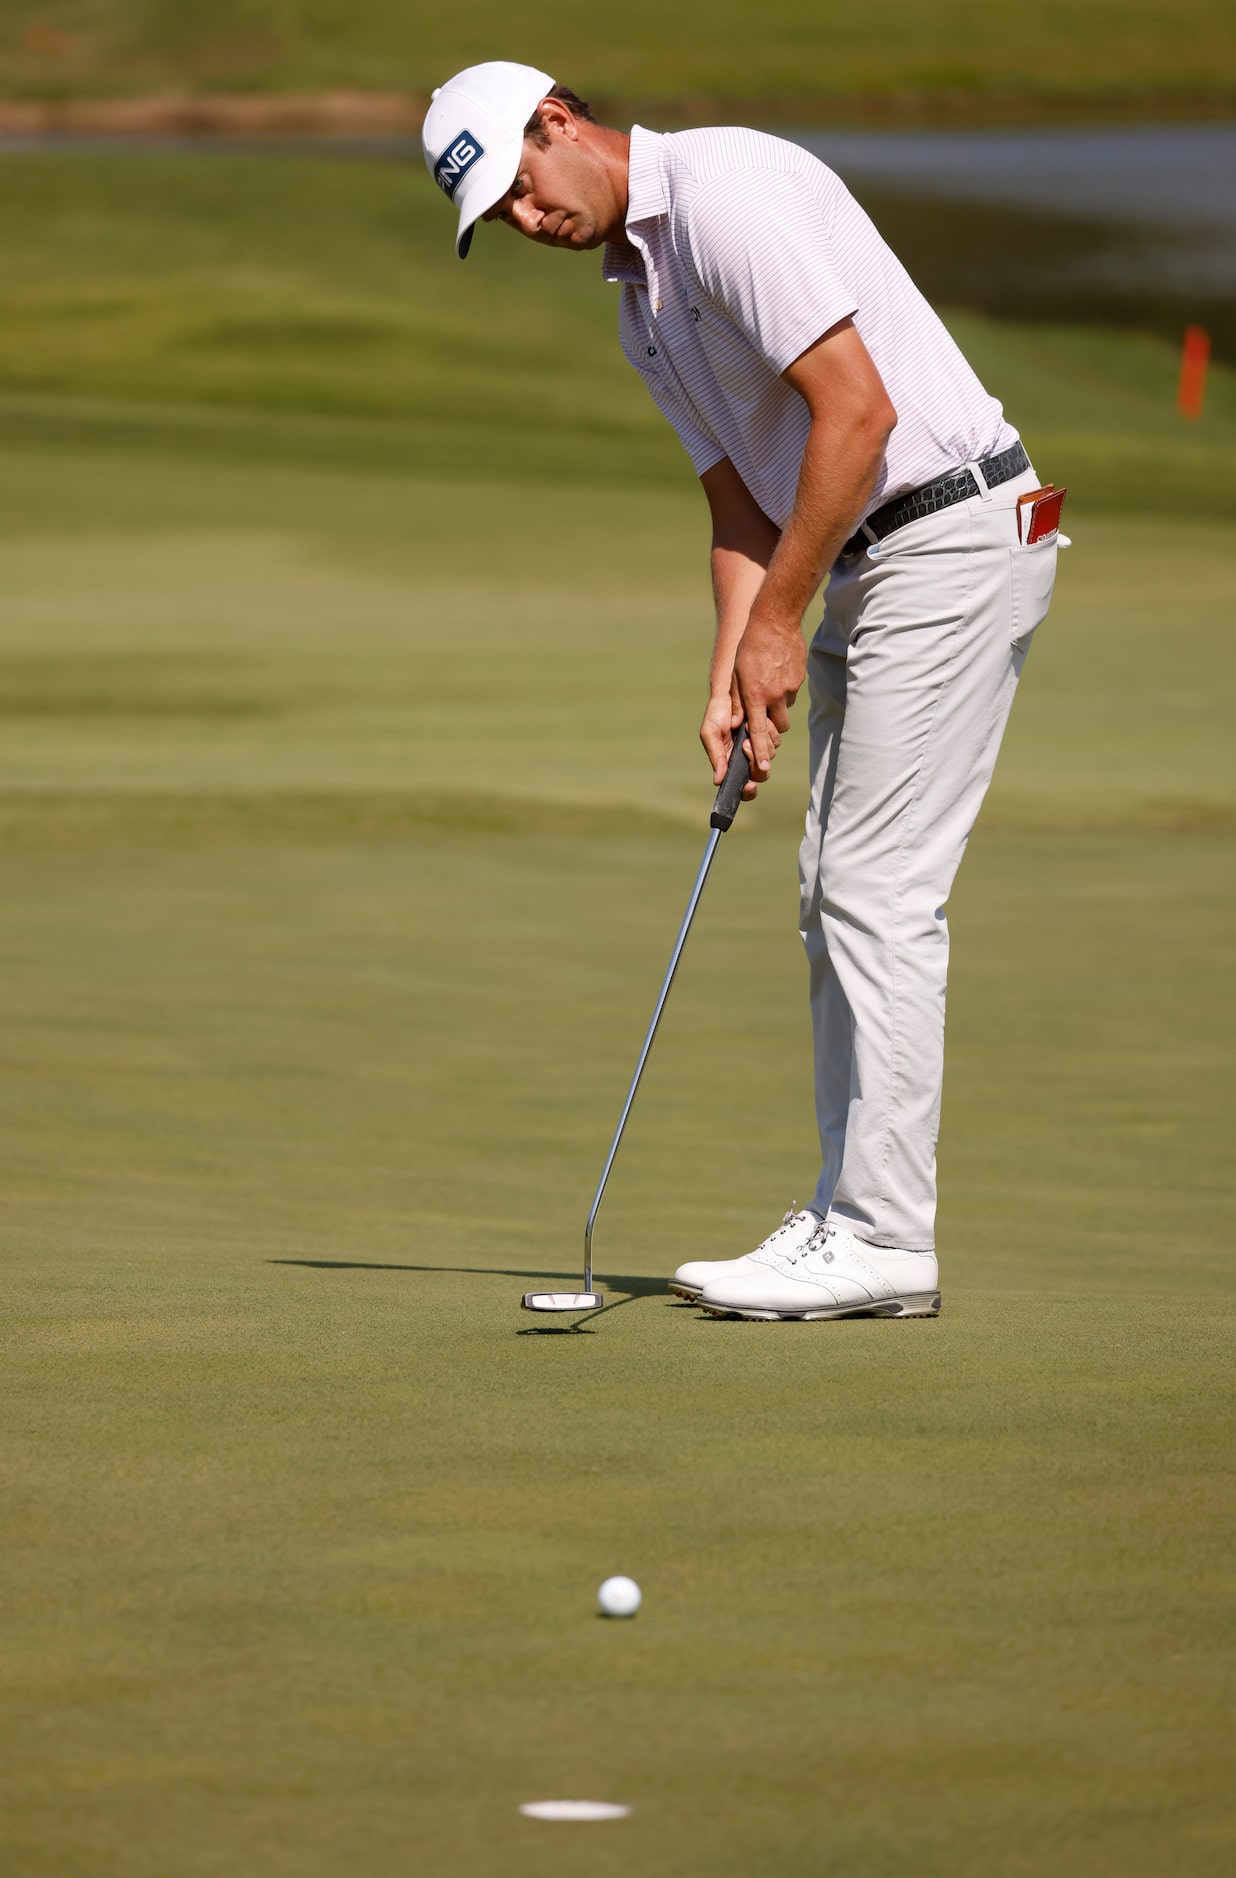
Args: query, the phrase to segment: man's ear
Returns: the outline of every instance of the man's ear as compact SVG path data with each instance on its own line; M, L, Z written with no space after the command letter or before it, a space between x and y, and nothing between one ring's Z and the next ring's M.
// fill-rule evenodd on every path
M547 97L538 107L542 123L552 134L556 134L569 141L578 141L578 128L577 123L570 109L559 100Z

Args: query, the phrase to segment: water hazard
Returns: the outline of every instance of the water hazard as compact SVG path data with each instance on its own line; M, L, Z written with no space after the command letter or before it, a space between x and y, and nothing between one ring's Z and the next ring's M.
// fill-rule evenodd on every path
M1236 361L1236 124L1130 129L896 133L814 132L795 136L841 174L930 299L942 305L966 306L1007 318L1142 326L1176 340L1190 322L1209 327L1219 354Z

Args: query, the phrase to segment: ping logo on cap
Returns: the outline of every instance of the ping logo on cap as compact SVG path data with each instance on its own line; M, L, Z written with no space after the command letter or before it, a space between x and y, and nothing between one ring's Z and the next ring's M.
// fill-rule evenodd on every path
M472 134L465 129L438 159L434 167L434 177L448 198L452 198L467 171L484 153L484 148Z

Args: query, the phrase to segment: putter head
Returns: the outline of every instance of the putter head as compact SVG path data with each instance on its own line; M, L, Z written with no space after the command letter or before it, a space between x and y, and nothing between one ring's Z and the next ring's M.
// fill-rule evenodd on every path
M522 1295L522 1309L540 1312L586 1312L604 1308L604 1296L600 1292L530 1292Z

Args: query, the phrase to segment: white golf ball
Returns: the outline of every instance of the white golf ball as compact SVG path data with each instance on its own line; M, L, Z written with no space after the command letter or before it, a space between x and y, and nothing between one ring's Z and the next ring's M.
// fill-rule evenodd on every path
M606 1579L598 1589L598 1602L601 1610L607 1617L620 1618L633 1617L639 1608L642 1600L641 1587L629 1576L617 1575Z

